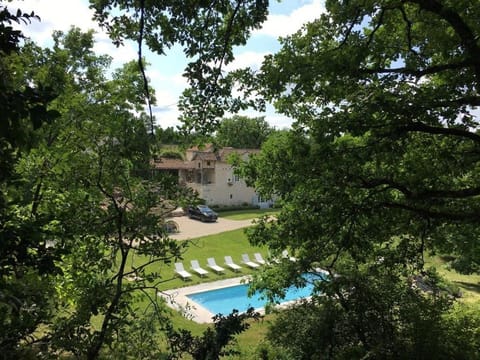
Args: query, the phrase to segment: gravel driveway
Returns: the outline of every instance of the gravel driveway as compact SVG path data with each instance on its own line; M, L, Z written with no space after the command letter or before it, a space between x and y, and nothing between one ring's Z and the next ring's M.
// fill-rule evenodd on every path
M179 233L171 234L170 237L177 240L183 240L195 238L203 236L210 235L246 227L252 225L252 219L246 220L233 220L221 218L218 218L217 222L211 223L205 223L198 220L189 219L186 215L179 217L175 217L171 219L177 223L179 227Z

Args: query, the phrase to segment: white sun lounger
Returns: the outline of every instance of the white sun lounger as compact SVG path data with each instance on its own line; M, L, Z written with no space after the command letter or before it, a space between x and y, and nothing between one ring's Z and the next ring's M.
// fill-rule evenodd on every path
M282 257L286 259L289 259L291 261L296 261L296 258L292 256L289 256L287 249L286 251L285 249L282 253Z
M260 253L254 253L254 256L255 262L261 265L265 265L266 263L266 261L265 261Z
M238 265L234 263L231 256L225 256L225 264L233 270L236 271L241 269L241 266Z
M192 276L189 272L184 269L183 263L175 263L175 273L176 273L184 280L191 277Z
M249 258L248 254L242 254L242 262L251 268L258 268L260 265L256 263L251 261Z
M192 270L199 274L201 276L208 274L208 271L200 267L198 260L191 260L191 266Z
M215 259L212 257L207 259L207 266L213 270L214 271L218 273L220 273L224 272L225 269L224 268L217 265Z

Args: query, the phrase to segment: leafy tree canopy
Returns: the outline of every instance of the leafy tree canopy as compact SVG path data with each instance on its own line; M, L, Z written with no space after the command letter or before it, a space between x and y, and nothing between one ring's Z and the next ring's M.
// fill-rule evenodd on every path
M82 33L78 28L53 33L54 46L50 49L43 49L28 41L21 45L22 34L8 26L13 22L30 21L36 14L11 13L0 7L0 56L1 87L0 180L0 349L5 358L72 356L91 359L112 355L158 357L162 353L155 335L169 322L161 314L157 288L162 281L153 264L180 257L185 245L168 239L162 222L177 201L192 202L193 194L168 177L148 179L151 140L146 126L154 123L142 110L156 100L147 83L141 51L144 42L160 54L176 43L183 45L191 62L185 70L193 89L186 92L183 103L187 127L204 129L226 109L238 107L238 103L222 97L230 92L231 86L223 76L222 67L233 59L232 46L245 43L250 31L265 19L267 2L251 1L200 3L169 1L158 2L92 1L97 20L106 27L115 40L134 39L139 42L139 59L115 71L109 80L105 74L111 58L93 53L93 32ZM219 353L238 331L244 330L243 317L231 316L235 323L231 330L219 332L214 351ZM132 304L138 300L139 292L150 304L154 313L142 316Z
M139 111L145 106L142 92L143 80L136 62L128 63L113 73L112 80L104 76L111 59L93 54L93 33L72 28L68 33L55 32L53 49L42 49L28 42L4 59L12 87L17 90L54 88L57 96L45 104L45 114L53 113L57 116L36 126L28 127L29 140L25 143L9 141L12 157L10 171L1 183L2 197L0 232L0 274L0 348L6 358L23 358L30 352L47 356L54 354L94 359L106 352L106 343L120 349L126 333L139 337L143 330L131 324L138 320L158 331L160 321L166 321L160 315L157 297L158 274L150 268L152 264L180 256L184 246L167 238L163 226L163 219L172 206L164 200L178 200L191 194L166 178L146 181L150 155L145 113ZM142 292L156 310L150 319L144 319L132 305ZM28 112L20 113L10 110L5 114L16 128L22 124L29 125ZM147 260L126 266L134 254ZM149 354L161 352L158 347Z
M106 28L114 42L119 44L128 39L138 42L140 55L143 42L153 51L162 55L175 44L181 44L189 61L184 74L187 78L190 86L184 93L179 106L183 113L182 119L187 129L203 132L211 132L215 128L211 126L221 118L226 110L238 110L241 105L239 99L231 99L232 83L224 76L223 67L233 60L233 45L245 45L251 30L258 28L266 18L268 7L268 0L249 0L245 1L225 0L212 2L204 1L183 1L167 0L151 2L144 1L134 2L126 0L116 1L90 0L91 7L95 10L95 19Z
M274 130L263 117L252 118L244 116L235 115L231 118L226 118L221 121L215 135L216 142L221 146L227 146L237 148L246 148L259 149L263 143Z
M267 58L255 80L260 83L257 88L267 100L274 100L278 110L297 119L295 130L289 136L272 140L251 170L258 185L266 192L279 194L284 200L292 203L289 216L280 217L278 227L284 229L285 241L300 250L308 238L323 245L322 258L357 247L361 248L409 237L410 247L416 242L419 253L426 249L439 249L469 260L470 266L463 269L474 271L479 263L478 233L480 183L478 169L479 126L475 109L479 102L480 73L479 50L479 24L474 20L480 11L479 5L468 2L430 1L371 1L366 5L360 1L327 1L328 12L296 34L284 39L280 52ZM307 217L311 220L308 227L302 225Z
M283 261L276 268L258 276L256 285L278 292L285 286L298 280L298 274L320 266L330 271L331 283L337 290L320 300L324 304L331 300L341 309L336 320L341 321L341 311L351 312L359 322L348 330L360 347L358 358L368 353L374 358L382 358L390 345L378 344L364 337L372 330L357 327L366 320L363 314L381 313L372 296L362 302L366 307L360 310L351 303L359 291L373 294L376 287L392 282L406 293L411 286L409 279L424 279L424 253L439 251L453 255L456 260L453 265L463 272L477 272L480 264L479 230L480 198L480 143L477 107L480 103L480 25L478 21L480 6L478 2L438 0L420 1L412 0L344 1L326 0L326 13L297 33L282 40L282 49L276 54L267 57L258 73L247 70L237 72L238 79L250 83L250 94L255 92L266 101L272 101L279 112L297 119L292 132L273 137L265 143L262 153L247 164L242 170L266 197L275 193L285 203L276 221L263 221L249 235L254 243L267 244L277 256L285 248L299 260L295 263ZM379 315L368 320L380 329L395 328L391 338L400 338L396 331L404 326ZM393 311L402 304L387 306L387 295L379 295L385 298L381 305ZM432 320L436 316L424 307L421 315ZM354 281L363 271L370 275L361 282ZM435 284L433 294L433 300L441 293ZM422 297L411 300L421 308ZM477 354L465 355L474 359Z

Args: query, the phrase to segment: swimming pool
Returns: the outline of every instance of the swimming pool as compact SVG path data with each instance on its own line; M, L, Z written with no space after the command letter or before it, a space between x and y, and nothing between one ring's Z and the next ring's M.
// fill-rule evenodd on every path
M191 300L201 305L213 314L230 314L235 309L241 312L246 311L250 306L257 310L264 308L267 302L260 293L256 293L251 297L248 296L249 284L242 284L238 285L212 290L189 294L186 296ZM305 287L299 288L292 286L287 289L285 294L285 298L280 300L283 302L297 300L311 296L314 285L312 281L325 279L322 274L314 274L310 273L303 275L307 282Z

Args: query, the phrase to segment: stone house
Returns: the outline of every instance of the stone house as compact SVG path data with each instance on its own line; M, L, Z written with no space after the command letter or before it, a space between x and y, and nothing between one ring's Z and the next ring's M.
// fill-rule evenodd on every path
M273 204L273 200L264 200L256 193L254 188L247 186L244 180L234 173L232 166L228 162L229 156L233 153L238 154L242 160L248 160L249 156L259 152L259 150L253 149L235 149L230 147L226 147L221 149L216 149L211 145L207 145L203 148L194 147L187 150L185 156L185 160L162 158L158 159L153 162L153 167L154 171L167 171L177 175L180 184L187 186L197 191L200 198L204 199L207 205L230 206L236 206L245 204L262 207L269 207Z

